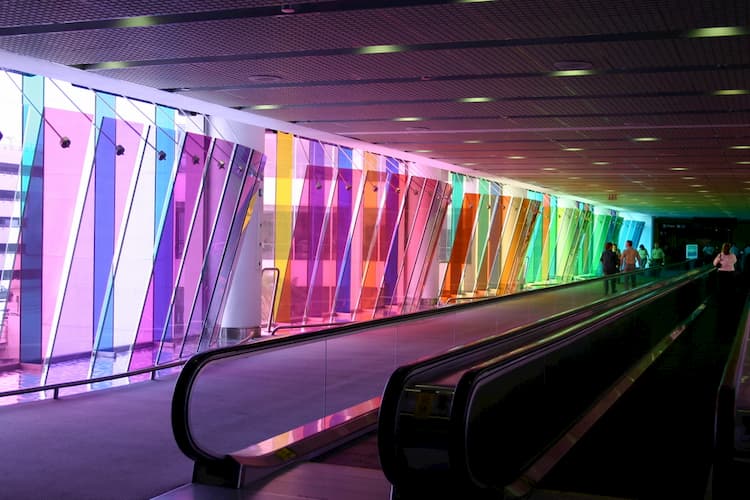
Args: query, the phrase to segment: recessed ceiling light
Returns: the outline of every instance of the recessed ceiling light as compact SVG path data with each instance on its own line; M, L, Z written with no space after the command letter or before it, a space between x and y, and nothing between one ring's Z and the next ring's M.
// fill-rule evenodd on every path
M463 166L473 166L477 165L477 163L471 162L466 162L468 163L463 163Z
M562 149L563 151L572 152L577 152L585 150L583 148L575 147L567 147Z
M367 46L358 48L354 53L361 54L378 54L393 53L402 52L406 50L406 46L396 45L374 45L372 46Z
M641 180L633 180L630 182L635 183L639 184L644 182Z
M719 37L740 36L748 34L748 28L740 26L727 26L725 27L711 27L688 30L685 35L690 38L715 37Z
M273 75L251 75L247 77L249 81L259 83L265 83L276 82L282 80L281 76Z
M691 184L690 187L702 187L705 185L701 184Z
M468 98L462 98L458 99L458 102L465 103L481 103L490 102L494 101L494 98L486 97L472 97Z
M544 167L546 168L542 168L542 170L547 171L556 171L557 169L553 167Z
M578 176L577 176L569 176L568 179L573 180L578 180L582 178ZM749 180L748 182L750 182Z
M593 162L593 165L602 166L611 164L609 163L611 162L604 161L597 161Z
M690 176L682 176L684 177L680 177L684 180L692 180L696 179L696 177Z
M699 190L696 192L703 193L708 193L711 191L705 190Z
M271 110L280 109L282 105L270 104L262 104L260 105L256 105L251 107L252 110Z
M731 148L729 149L744 150L750 150L750 145L734 145L729 147Z
M750 161L738 161L740 162L735 162L739 165L750 165Z
M549 76L554 77L570 77L587 76L594 75L597 73L593 70L562 70L558 71L549 72Z
M527 158L525 156L521 156L515 155L517 156L508 156L507 159L515 160L519 160Z
M670 170L677 171L685 171L689 169L686 167L671 167Z
M478 140L466 140L462 142L465 144L479 144L483 142L479 140Z
M394 121L401 122L413 122L422 121L423 119L424 118L416 117L398 117L393 119Z
M745 95L750 94L750 91L746 89L723 89L719 90L713 91L713 95L718 96L728 96Z
M426 149L419 149L421 150L416 150L413 152L418 153L428 153L432 152L432 150Z
M632 141L637 142L655 142L660 140L659 138L653 137L637 137L632 139Z

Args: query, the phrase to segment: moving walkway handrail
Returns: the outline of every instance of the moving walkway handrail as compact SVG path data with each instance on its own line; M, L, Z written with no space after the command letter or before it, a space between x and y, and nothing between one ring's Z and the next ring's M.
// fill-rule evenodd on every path
M409 320L450 313L461 310L483 307L496 303L514 300L534 294L552 293L561 289L589 284L604 279L600 277L595 279L565 283L503 296L489 297L481 301L463 303L447 307L424 310L398 316L390 316L361 322L344 324L326 329L300 333L293 336L267 338L260 342L234 345L203 352L194 355L186 362L177 379L173 395L171 409L171 418L173 433L179 448L188 457L194 460L212 462L225 460L227 456L217 456L200 447L193 437L190 430L189 413L190 394L196 378L202 369L211 362L224 358L244 355L250 353L308 342L318 342L334 337L352 334L357 331L391 324L402 323Z
M450 362L452 357L462 355L458 350L437 357L402 367L394 372L392 379L388 382L381 406L379 426L379 448L382 470L394 486L399 484L402 473L399 469L401 460L396 451L395 434L401 396L406 384L418 371L432 369ZM536 342L529 343L524 346L511 349L504 354L464 371L456 387L450 410L451 416L462 411L457 409L467 400L466 384L472 387L470 382L476 379L496 362L514 363L523 357L547 348L554 343L558 343L566 337L556 334ZM712 271L712 269L704 269L665 281L665 285L644 291L646 296L639 304L665 293L664 290L678 283L697 278ZM614 314L622 314L633 309L633 297L629 296L624 300L608 302L608 306L614 304ZM591 314L585 319L574 314L569 316L568 324L575 322L576 327L581 324L589 324L592 320ZM454 436L447 438L453 457L449 461L452 466L456 461L456 443L461 441ZM464 422L451 423L446 426L459 435ZM576 329L568 327L571 331Z
M574 345L578 340L611 327L615 322L642 312L649 305L659 306L661 300L687 285L705 277L715 270L708 268L692 272L672 280L663 287L648 292L636 302L624 303L601 315L588 318L539 342L484 362L466 371L456 385L453 414L460 418L450 428L455 431L450 442L451 463L461 466L460 473L464 479L481 488L488 488L487 475L482 481L472 467L478 460L470 460L469 432L471 405L479 399L478 392L482 386L508 374L512 374L517 367L525 368L531 362L539 360L544 366L554 362L554 357L559 355L562 363L569 358L564 353L560 354L562 349L581 348ZM591 398L579 410L571 412L571 418L562 428L552 429L549 439L538 449L533 449L525 462L520 453L508 453L512 466L517 464L517 468L510 467L507 471L494 470L492 480L498 480L507 472L507 481L500 486L505 486L518 477L528 465L554 441L554 432L558 435L565 430L591 405ZM601 373L589 372L584 376L588 379L600 379L600 386L596 389L594 399L645 353L639 352L618 370L618 375L610 374L609 382L603 383L608 377L598 377ZM691 298L695 303L683 304L691 311L703 301L703 296L694 295L692 289L686 295L684 302ZM666 335L662 332L649 344L649 349ZM605 365L608 370L614 370L612 362ZM558 406L556 412L565 413ZM629 337L629 330L623 337ZM578 385L578 391L584 390Z
M746 358L750 344L750 296L748 296L738 326L720 382L717 393L714 433L715 461L720 468L733 459L737 453L735 428L738 408L739 390L742 384L742 378L748 375L745 371Z
M520 326L500 335L493 336L470 343L456 349L425 359L401 366L395 370L389 379L383 393L380 410L378 428L378 448L381 467L386 477L394 484L399 481L399 474L396 438L397 422L402 395L410 381L422 374L431 373L432 380L438 376L436 372L442 373L458 364L465 366L464 360L478 354L483 354L485 360L487 351L507 348L505 352L514 352L518 349L524 349L531 341L530 337L536 338L560 327L580 322L603 310L611 309L614 305L633 301L633 295L617 295L607 299L601 299L593 304L589 304L571 309L546 318L542 322ZM645 294L649 287L639 290Z

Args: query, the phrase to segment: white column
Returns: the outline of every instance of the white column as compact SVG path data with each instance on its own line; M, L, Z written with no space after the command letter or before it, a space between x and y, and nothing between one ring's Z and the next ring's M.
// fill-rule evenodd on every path
M263 210L262 198L255 202L253 213L238 249L235 267L229 286L227 300L222 317L221 329L223 338L230 340L237 340L260 334L261 309L261 250L260 227ZM212 116L207 121L207 133L214 137L221 138L263 152L265 142L265 129L217 118ZM247 183L254 180L248 178ZM244 217L244 213L237 216Z

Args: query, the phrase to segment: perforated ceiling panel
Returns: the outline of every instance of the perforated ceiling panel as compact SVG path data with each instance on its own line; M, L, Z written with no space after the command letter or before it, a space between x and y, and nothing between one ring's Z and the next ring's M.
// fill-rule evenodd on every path
M481 173L513 177L559 192L566 192L609 203L608 193L617 192L619 202L658 215L678 214L680 205L704 215L750 216L750 166L750 150L731 148L750 144L750 2L687 0L510 0L466 3L444 0L326 0L289 2L295 13L283 14L277 0L133 0L35 0L33 10L26 1L0 0L0 48L280 119L444 160ZM713 197L698 196L694 184L703 184ZM274 105L277 109L253 110L257 105ZM720 32L705 30L714 27L734 28ZM652 142L637 142L642 136L658 139Z

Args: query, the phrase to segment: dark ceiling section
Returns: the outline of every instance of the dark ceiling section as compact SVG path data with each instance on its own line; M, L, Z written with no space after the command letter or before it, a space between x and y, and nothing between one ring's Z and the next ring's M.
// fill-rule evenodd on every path
M602 0L418 1L355 1L127 0L35 0L33 10L24 2L0 0L0 45L2 49L173 92L444 161L488 175L514 179L597 202L663 216L684 215L750 217L750 1L661 0L620 1ZM575 76L555 71L579 69L593 73Z

